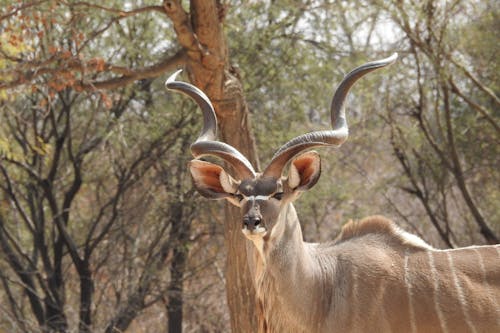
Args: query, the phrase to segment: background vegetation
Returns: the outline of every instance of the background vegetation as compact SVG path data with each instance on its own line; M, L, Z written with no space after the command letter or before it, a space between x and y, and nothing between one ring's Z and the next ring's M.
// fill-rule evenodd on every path
M187 69L184 79L203 87L214 101L221 123L221 136L255 159L254 140L263 166L279 146L295 135L329 126L328 109L335 86L349 70L365 62L398 52L401 56L395 65L366 77L353 88L347 107L351 138L341 149L323 149L322 181L296 203L306 239L320 241L332 240L346 221L372 214L384 214L439 248L500 242L500 162L499 61L499 7L495 1L389 1L367 0L345 1L105 1L0 1L0 223L0 332L161 332L228 332L231 326L252 327L251 310L235 298L246 286L228 268L246 264L238 259L245 244L230 213L221 203L208 203L193 192L186 166L190 158L189 146L200 130L201 116L193 102L164 90L164 79L179 66Z

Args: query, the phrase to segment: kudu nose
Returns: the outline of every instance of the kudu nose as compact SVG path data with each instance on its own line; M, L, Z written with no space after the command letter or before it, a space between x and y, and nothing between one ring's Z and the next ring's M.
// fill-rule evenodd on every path
M254 230L260 225L261 221L261 217L256 215L251 215L253 216L245 216L243 219L244 224L248 230L252 231Z

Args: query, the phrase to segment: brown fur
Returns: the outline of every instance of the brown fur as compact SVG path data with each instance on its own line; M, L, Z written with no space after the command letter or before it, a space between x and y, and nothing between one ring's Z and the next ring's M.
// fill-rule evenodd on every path
M358 221L350 220L344 225L340 234L337 238L339 242L363 236L367 234L394 234L394 222L382 216L370 216Z
M363 220L355 221L351 220L344 225L340 234L336 239L334 243L339 243L369 235L381 235L392 239L407 248L412 247L416 249L429 249L430 246L424 246L424 240L421 245L408 240L404 235L407 234L392 221L383 216L375 215L361 219Z

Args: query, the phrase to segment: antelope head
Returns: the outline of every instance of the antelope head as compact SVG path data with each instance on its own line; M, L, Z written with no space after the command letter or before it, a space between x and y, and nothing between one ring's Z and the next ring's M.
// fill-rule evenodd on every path
M321 171L320 157L318 153L309 149L324 146L340 147L348 138L348 128L343 104L350 89L359 78L372 71L390 64L396 60L398 54L394 54L389 58L367 63L348 73L338 87L332 100L330 109L332 129L307 133L294 138L286 143L277 150L269 164L263 172L256 172L246 157L233 147L223 142L217 141L217 121L213 106L207 96L198 88L188 83L175 80L179 71L170 76L166 83L166 88L182 92L191 97L199 106L203 112L204 126L198 138L191 146L191 151L195 159L190 162L189 166L194 185L201 195L210 199L225 199L242 209L242 230L246 237L254 241L261 239L267 240L271 237L281 214L286 206L293 201L303 192L313 187L318 181ZM202 156L214 156L220 158L232 167L234 173L232 174L219 165L201 160ZM289 163L288 173L284 175L285 168Z

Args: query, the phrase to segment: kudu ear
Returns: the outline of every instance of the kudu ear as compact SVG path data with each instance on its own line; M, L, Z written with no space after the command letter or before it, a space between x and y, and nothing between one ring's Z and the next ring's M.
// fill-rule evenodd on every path
M321 162L320 157L318 153L314 151L310 151L300 155L291 162L288 178L288 185L291 189L299 191L304 191L308 190L314 186L317 182L320 176L321 172Z
M209 199L220 199L229 197L233 194L236 193L239 183L235 180L220 166L212 163L199 160L193 160L189 162L189 167L195 188L203 196Z

